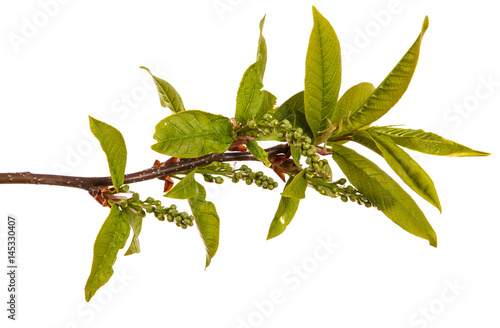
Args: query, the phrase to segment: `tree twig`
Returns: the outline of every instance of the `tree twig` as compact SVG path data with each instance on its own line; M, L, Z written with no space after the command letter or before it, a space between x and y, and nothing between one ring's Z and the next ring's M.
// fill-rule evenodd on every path
M153 167L137 172L125 175L125 184L129 184L153 179L162 177L169 174L186 171L195 168L205 166L215 161L222 162L251 161L258 161L250 152L227 152L225 153L212 153L201 157L189 159L184 159L176 163L168 164L161 167ZM43 174L37 174L29 172L19 172L17 173L0 173L0 184L28 184L45 185L62 186L83 189L89 191L93 188L98 187L111 186L112 182L111 177L83 177ZM288 144L281 144L264 150L268 153L268 157L280 154L286 154L289 148Z

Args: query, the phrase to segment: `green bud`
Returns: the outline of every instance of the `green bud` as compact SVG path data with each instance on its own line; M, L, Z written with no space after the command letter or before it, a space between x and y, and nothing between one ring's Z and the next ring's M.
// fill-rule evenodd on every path
M257 178L256 177L256 174L254 172L250 172L248 176L253 179Z
M131 198L130 200L133 201L138 201L140 197L140 195L138 193L134 193Z
M188 219L189 215L188 213L184 212L183 211L180 215L182 219Z
M287 125L291 124L289 120L285 119L282 121L282 124Z
M237 178L238 180L243 178L243 174L240 172L239 172L235 173L236 180Z
M312 163L312 161L311 157L307 157L306 160L306 164L308 164L308 165Z
M292 130L293 128L294 127L290 124L285 124L285 129L287 132Z
M268 181L269 184L274 184L274 179L273 178L269 178Z
M336 182L334 183L341 185L343 185L347 182L345 178L342 178L340 179Z
M244 171L249 168L248 167L247 165L242 165L240 169L242 171Z
M311 148L307 150L307 156L312 156L316 153L316 149L315 148Z
M253 179L249 178L246 179L246 184L249 185L251 185L253 183Z
M267 190L273 190L274 189L274 185L273 184L269 184L267 188L269 189Z
M319 163L313 163L312 166L313 168L316 172L320 170L320 168L318 164Z
M320 160L320 155L316 154L314 156L313 154L312 160L314 163L318 163Z
M174 210L171 210L170 214L174 216L180 215L179 214L179 213L176 209L172 209Z
M366 208L369 208L373 205L371 203L367 202L364 203L364 204Z
M174 216L174 220L177 222L181 222L182 220L183 219L179 216Z
M261 177L265 174L261 171L257 171L259 172L256 172L256 177Z
M348 198L346 196L342 195L341 194L341 198L342 202L347 202L348 200Z
M270 135L271 134L271 130L269 128L265 128L263 132L265 136L266 135Z
M263 183L262 180L255 180L255 184L260 187L261 187Z
M303 144L302 145L302 149L307 150L311 148L311 145L309 143L305 143Z
M234 175L231 180L233 183L238 183L239 182L239 178L238 180Z
M168 214L167 217L167 221L169 222L173 222L174 221L174 217L172 215Z
M307 154L307 150L302 150L301 153L302 156L309 156Z
M175 210L173 209L177 209L177 206L174 204L173 203L170 207L170 209Z
M267 188L269 184L268 181L263 181L262 183L262 187L265 188Z
M146 212L148 213L152 213L153 211L153 207L152 206L148 206L147 208L146 206Z
M257 125L255 121L254 122L253 120L249 122L248 125L249 127L253 129L254 127L255 129Z
M159 221L165 221L165 217L162 215L158 215L157 218Z
M312 142L311 138L309 137L305 137L304 139L304 143L309 144L313 143Z
M215 183L218 184L222 184L224 181L222 177L219 176L215 178Z
M351 186L350 185L346 188L346 192L349 193L354 193L355 191L355 189Z
M272 119L272 115L271 115L267 113L263 115L263 119L268 122L269 121L273 120Z
M299 128L296 129L296 133L297 132L301 134L303 133L303 129L299 127Z
M252 171L252 169L248 168L247 167L244 171L246 172L244 173L251 173Z
M295 131L293 135L294 138L298 140L302 135L302 133L300 133L297 131Z
M274 119L270 122L273 127L279 127L280 124L278 120Z
M129 185L124 185L120 187L119 190L121 192L128 192L129 190Z
M157 206L161 206L161 201L157 200L156 199L154 205Z
M208 182L213 182L214 180L214 178L209 174L203 174L204 178L205 181Z
M278 182L274 182L273 184L274 188L277 188L278 186Z
M277 138L280 139L284 138L284 136L283 132L279 132L277 135Z

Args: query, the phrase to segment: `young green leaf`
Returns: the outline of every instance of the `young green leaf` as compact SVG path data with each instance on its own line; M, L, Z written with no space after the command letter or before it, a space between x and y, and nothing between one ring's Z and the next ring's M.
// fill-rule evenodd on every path
M262 33L265 20L265 15L260 24L260 32L256 62L249 67L245 72L243 76L237 93L237 97L235 117L236 121L241 123L245 123L249 120L254 119L258 119L264 112L265 104L266 96L261 90L263 87L263 80L267 59L267 48L265 40Z
M291 123L294 128L301 128L303 131L303 135L313 138L312 132L307 122L305 114L304 95L304 90L296 94L283 103L274 113L273 118L281 122L286 119Z
M246 142L246 146L248 150L256 158L264 163L267 167L271 167L271 164L268 159L268 155L265 150L261 147L259 145L256 140L250 140Z
M292 144L288 146L290 146L290 150L292 157L292 158L294 162L297 167L301 168L300 159L301 157L301 153L300 149L297 148Z
M282 194L283 197L287 197L297 199L304 199L305 197L305 191L307 188L308 183L305 177L306 170L303 170L299 172L285 188Z
M214 205L212 202L206 201L206 192L204 188L201 184L198 183L199 194L195 197L189 199L188 201L194 215L196 224L206 248L206 267L208 267L212 259L216 254L219 244L219 231L220 221Z
M383 156L389 165L408 186L418 194L438 209L442 211L439 199L433 182L429 175L425 172L419 164L415 161L403 150L398 146L387 136L377 134L376 132L358 131L353 136L354 140L364 145L371 143L368 148L376 147L376 152Z
M263 96L263 100L261 108L262 109L258 112L263 114L268 113L272 115L274 112L274 107L276 103L277 99L273 94L265 90L262 90Z
M91 131L99 141L102 148L106 155L113 185L116 190L124 183L124 179L127 156L127 152L124 139L121 133L115 128L107 124L89 116L89 122Z
M337 103L341 81L341 54L340 45L336 34L333 28L330 24L319 12L314 6L313 13L314 25L310 36L306 59L305 86L305 116L314 136L319 132L329 127L328 119L330 119Z
M395 223L410 233L425 239L429 241L430 245L437 247L437 238L435 233L425 216L413 199L386 173L373 163L353 150L334 143L331 148L334 151L333 158L354 187L360 191L365 197Z
M194 177L196 170L189 173L179 182L168 192L163 196L176 199L188 199L194 197L199 194L199 185L196 181Z
M348 121L350 116L362 106L368 100L375 90L375 87L370 83L363 82L354 86L347 90L344 94L339 100L335 109L332 116L331 121L333 125L337 125L341 122L339 121L344 118L344 122Z
M130 226L128 221L124 214L117 205L113 204L109 215L102 226L98 234L94 244L94 251L91 272L85 287L85 298L88 303L99 288L106 284L114 272L112 267L116 260L118 251L124 247L130 233Z
M271 239L283 233L292 220L298 208L300 201L299 199L291 198L282 196L277 210L271 223L267 238L267 240ZM290 177L287 182L285 187L286 189L294 178Z
M397 144L406 148L424 153L433 155L459 157L476 156L489 156L489 153L474 150L460 144L454 142L432 133L421 130L416 130L396 128L386 127L373 127L368 130L388 136Z
M138 237L139 237L142 227L142 222L143 218L139 214L128 207L122 208L122 210L128 220L133 232L133 237L130 245L125 255L126 256L138 253L140 252L140 245Z
M421 41L429 25L428 17L426 17L420 34L414 43L403 57L390 73L372 94L370 98L361 106L356 110L351 113L349 121L344 123L342 128L339 131L340 135L344 135L350 132L369 125L377 120L389 111L401 98L407 89L415 70L419 57Z
M226 151L233 142L233 128L230 120L226 117L197 110L190 110L171 115L163 119L156 125L154 138L158 142L152 146L152 149L160 153L175 157L184 158L192 158L202 156L211 153L222 153Z
M173 113L181 112L185 110L183 102L180 96L173 86L167 82L153 75L149 69L143 66L139 67L147 71L148 71L153 78L159 94L160 102L161 106L170 108Z

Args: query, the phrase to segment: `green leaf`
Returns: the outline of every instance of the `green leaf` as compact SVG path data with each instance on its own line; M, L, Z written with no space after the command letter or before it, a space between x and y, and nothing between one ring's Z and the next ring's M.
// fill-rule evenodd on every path
M128 220L116 204L113 204L109 215L102 226L98 234L94 244L94 251L91 272L85 287L85 298L88 303L99 288L106 284L114 272L112 268L116 260L118 251L124 247L130 233L130 226Z
M325 130L329 126L328 121L331 117L337 103L341 81L341 54L340 45L336 34L333 28L327 20L313 6L313 13L314 25L310 36L306 59L305 86L305 116L314 136L319 132Z
M446 139L438 135L420 130L403 129L399 128L383 127L373 127L368 130L388 136L397 144L406 148L424 153L433 155L459 157L476 156L489 156L489 153L474 150L462 145Z
M292 144L290 144L290 153L291 151L292 158L294 162L297 167L301 168L300 160L301 156L301 151Z
M154 138L158 142L152 146L152 149L160 153L175 157L184 158L190 158L199 157L211 153L222 153L226 151L233 142L233 129L231 121L224 116L212 114L197 110L190 110L171 115L162 120L156 125Z
M153 78L159 94L160 102L161 106L169 108L174 113L185 111L184 105L182 100L180 96L173 86L167 82L153 75L149 69L143 66L139 68L141 68L149 72Z
M261 108L260 113L265 114L263 113L268 113L272 115L274 112L274 107L276 103L277 99L273 94L265 90L262 90L263 96L263 100Z
M127 152L124 139L121 133L114 127L89 116L89 122L91 131L99 141L102 148L106 155L111 176L113 185L116 190L124 183L124 179L127 156Z
M344 94L339 100L335 109L332 116L331 123L337 126L340 122L342 118L344 123L349 119L350 115L358 110L368 100L375 90L375 87L370 83L363 82L354 86L347 90Z
M428 17L426 17L420 34L415 42L391 72L377 88L365 103L350 115L349 122L345 122L343 127L340 131L344 135L350 132L369 125L377 120L389 111L401 98L407 89L415 70L419 57L421 41L428 27Z
M271 239L283 233L292 220L298 208L300 201L299 199L291 198L282 196L277 210L271 223L267 238L267 240ZM285 187L286 189L294 178L290 177Z
M163 196L176 199L188 199L194 197L199 194L199 185L196 181L194 177L196 170L189 173L179 182L168 192Z
M433 182L429 175L425 172L419 164L415 161L403 150L398 146L387 136L380 135L375 132L358 131L353 136L354 140L362 144L371 143L368 148L376 147L378 153L386 160L389 165L408 186L423 198L441 211L442 211L439 199Z
M256 140L250 140L246 142L246 146L247 148L254 157L263 162L267 167L268 167L272 166L268 159L268 155L262 147L260 147Z
M260 32L256 62L249 67L245 72L243 76L237 93L237 97L235 117L236 121L241 123L245 123L249 120L254 119L258 119L264 112L266 98L271 94L267 95L260 90L263 88L263 80L267 59L267 48L265 40L262 33L265 20L265 15L260 24ZM266 101L270 101L268 97Z
M303 131L303 135L308 136L312 138L313 136L312 132L307 122L305 114L304 95L304 90L296 94L290 98L279 107L274 114L272 118L281 122L286 119L290 121L290 122L295 129L300 127Z
M220 221L214 205L212 202L206 201L206 192L204 188L201 184L198 183L199 194L195 197L191 198L188 200L194 216L196 224L206 248L206 267L208 267L212 259L216 254L219 244L219 231Z
M334 143L331 148L334 151L333 158L354 187L368 199L373 204L395 223L410 233L425 239L429 241L430 245L437 247L437 238L435 233L425 216L413 199L386 173L369 160L350 149Z
M142 227L142 222L143 218L139 214L128 207L121 209L125 214L132 229L133 233L133 237L130 245L125 255L126 256L138 253L140 252L140 245L138 237L139 237Z
M305 177L306 170L302 170L295 176L289 184L290 185L286 186L282 194L283 197L287 197L297 199L304 199L305 197L305 191L307 187L307 181Z

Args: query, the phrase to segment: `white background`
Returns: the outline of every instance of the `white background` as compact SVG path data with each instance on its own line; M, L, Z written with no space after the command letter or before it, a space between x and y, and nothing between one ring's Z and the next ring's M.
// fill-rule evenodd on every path
M497 124L500 99L500 58L498 9L494 1L366 0L344 1L151 1L30 1L0 2L0 109L0 172L56 173L59 168L69 175L96 176L108 175L105 157L89 135L87 114L120 128L128 146L128 173L146 168L162 156L150 150L154 124L169 113L160 104L147 73L139 68L142 64L175 86L188 109L198 109L233 117L236 93L242 73L255 60L259 20L267 13L264 31L268 46L268 62L264 87L278 97L278 105L303 88L305 54L312 23L312 4L333 24L343 48L342 93L356 83L367 81L378 85L416 39L426 14L431 23L423 42L418 67L407 94L378 124L400 124L439 133L454 141L494 154L485 158L443 158L411 153L431 175L439 192L443 214L413 194L438 234L438 249L398 228L380 212L320 196L311 189L285 234L266 242L267 231L280 197L279 193L230 183L207 187L221 219L220 248L210 267L204 272L204 247L195 228L184 231L152 217L144 221L140 254L125 258L121 252L115 266L115 279L86 304L83 289L91 266L93 241L108 212L81 190L47 186L0 185L0 211L1 263L6 263L5 231L7 214L17 215L19 238L19 287L18 322L6 320L7 278L0 275L1 327L267 327L499 327L500 288L498 191L499 173ZM143 195L161 198L162 182L154 180L131 187ZM377 155L361 150L382 167L387 168ZM329 254L322 246L330 241L336 245Z

